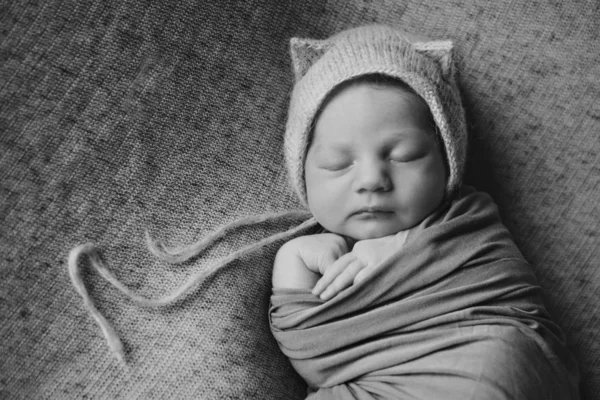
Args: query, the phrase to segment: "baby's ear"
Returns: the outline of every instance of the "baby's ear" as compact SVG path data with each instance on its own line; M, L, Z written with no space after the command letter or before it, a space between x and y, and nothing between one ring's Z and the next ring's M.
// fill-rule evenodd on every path
M292 38L290 41L290 49L296 82L300 80L311 66L325 53L329 46L328 40L320 40L296 38Z
M425 54L437 62L440 66L444 77L448 79L453 79L455 74L453 58L453 42L449 40L444 41L436 41L415 43L413 46L417 51Z

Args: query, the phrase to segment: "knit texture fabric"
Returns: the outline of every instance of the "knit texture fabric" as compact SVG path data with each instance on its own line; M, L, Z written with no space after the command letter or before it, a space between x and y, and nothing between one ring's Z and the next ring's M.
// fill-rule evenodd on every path
M231 251L291 227L299 221L265 223L233 232L202 256L177 266L163 263L147 251L144 230L170 246L187 245L239 217L302 207L288 183L282 146L293 77L288 45L291 37L325 38L349 28L369 23L388 24L431 37L452 39L470 139L465 181L491 194L515 240L537 276L552 315L564 331L581 368L583 399L594 400L600 392L600 244L598 240L600 184L600 42L597 37L600 12L596 1L419 0L237 1L46 0L40 1L11 0L0 5L0 399L304 399L304 386L270 334L267 313L271 291L271 266L279 242L234 261L173 306L158 308L140 307L115 290L84 261L81 273L95 303L123 340L128 366L119 365L70 281L66 264L69 251L80 243L95 242L102 258L118 279L144 297L161 298Z
M292 185L302 202L307 205L304 165L315 117L328 93L343 82L366 74L380 74L401 80L407 84L426 101L430 109L444 145L449 174L446 190L447 195L451 195L460 185L464 168L467 149L467 136L464 111L457 85L453 55L453 45L451 41L430 41L387 25L366 25L341 32L326 40L318 40L294 38L290 42L290 46L296 82L291 97L285 139L286 160Z

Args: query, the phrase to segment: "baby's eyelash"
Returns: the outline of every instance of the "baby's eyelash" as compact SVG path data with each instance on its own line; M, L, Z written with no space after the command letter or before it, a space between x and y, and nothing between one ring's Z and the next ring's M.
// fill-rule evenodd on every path
M353 164L351 163L342 163L338 164L332 165L327 165L320 167L323 169L330 171L340 171L348 168Z

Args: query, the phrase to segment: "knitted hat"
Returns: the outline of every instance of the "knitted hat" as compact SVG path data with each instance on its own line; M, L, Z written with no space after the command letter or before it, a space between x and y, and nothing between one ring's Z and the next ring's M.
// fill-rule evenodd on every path
M290 42L291 53L295 76L295 85L291 96L285 138L285 157L292 186L303 203L307 205L306 187L304 177L304 165L314 118L327 95L342 82L367 74L380 74L401 80L413 89L429 106L443 143L449 172L446 193L448 197L460 186L466 157L467 137L464 111L455 77L455 70L452 54L452 41L433 41L411 35L390 26L378 25L368 25L343 31L325 40L292 38Z

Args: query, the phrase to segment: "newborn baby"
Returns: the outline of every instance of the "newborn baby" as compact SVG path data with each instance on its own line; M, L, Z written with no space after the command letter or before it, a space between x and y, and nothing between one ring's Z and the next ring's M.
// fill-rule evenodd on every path
M286 158L293 187L321 226L317 233L292 239L280 248L274 262L270 317L272 332L284 354L308 384L308 399L578 399L578 371L559 327L552 321L544 306L541 291L532 272L501 221L496 206L488 195L460 185L466 153L466 128L452 60L452 42L424 40L385 26L366 26L345 31L325 40L292 40L292 54L296 75L286 134Z

